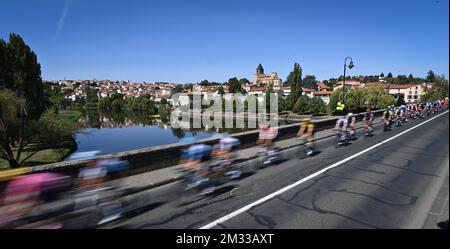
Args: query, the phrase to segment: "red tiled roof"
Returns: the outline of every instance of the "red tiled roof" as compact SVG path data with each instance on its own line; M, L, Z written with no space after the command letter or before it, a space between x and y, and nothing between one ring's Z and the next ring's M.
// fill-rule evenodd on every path
M314 91L314 93L312 94L317 95L330 95L334 93L334 91Z
M366 85L371 86L379 86L377 85L382 86L387 85L387 84L380 82L370 82L366 83Z
M324 88L329 88L326 86L327 85L321 82L316 82L316 84L318 87L323 89Z
M252 86L251 88L250 86L250 91L265 91L266 89L267 88L263 87Z
M345 84L354 85L359 85L362 83L358 81L348 80L347 80L346 79ZM340 81L336 84L341 84L342 86L343 82L344 81Z
M388 84L384 87L386 88L395 89L404 89L414 87L419 85L409 84Z

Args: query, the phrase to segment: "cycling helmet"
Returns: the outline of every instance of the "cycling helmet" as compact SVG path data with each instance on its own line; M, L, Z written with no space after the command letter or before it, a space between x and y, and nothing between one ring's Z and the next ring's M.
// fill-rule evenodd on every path
M196 160L198 160L206 158L210 156L212 151L212 147L210 145L202 144L199 144L191 146L189 149L188 148L185 152L189 158Z
M219 148L222 150L231 151L236 149L239 147L240 143L239 139L232 137L225 137L219 141Z

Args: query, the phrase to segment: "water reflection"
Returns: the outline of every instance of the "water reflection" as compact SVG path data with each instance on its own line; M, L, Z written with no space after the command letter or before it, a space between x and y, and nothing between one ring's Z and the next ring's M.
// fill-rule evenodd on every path
M148 113L144 112L126 111L104 111L90 110L83 112L80 122L81 128L75 136L78 146L77 152L82 152L96 150L101 151L101 154L106 154L167 144L179 142L180 139L187 137L207 138L219 133L224 133L231 134L253 129L248 127L242 128L215 128L202 126L202 128L175 128L170 126L170 114L160 116L160 118L150 118ZM188 123L181 126L184 127L189 127Z
M174 128L170 126L170 115L161 115L160 118L149 118L150 113L135 111L104 111L90 110L88 111L84 111L80 121L82 128L95 128L99 129L106 128L119 128L141 126L143 127L148 126L156 126L166 130L167 129L171 129L176 137L183 138L184 131L188 131L195 136L199 132L227 133L229 134L256 129L254 128L249 128L246 122L244 128L218 128L203 126L200 128L184 128L187 127L192 127L193 120L190 124L182 124L180 129ZM222 127L225 127L225 119L222 122Z

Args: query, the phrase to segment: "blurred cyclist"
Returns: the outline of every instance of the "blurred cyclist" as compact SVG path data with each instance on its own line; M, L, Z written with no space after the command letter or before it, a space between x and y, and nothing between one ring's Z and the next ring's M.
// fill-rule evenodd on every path
M346 116L342 116L342 117L338 119L336 124L335 129L336 130L339 132L340 138L341 141L347 139L347 134L348 122L348 118Z
M391 129L391 127L393 116L391 107L390 106L384 111L383 115L384 129L386 131Z
M273 150L273 140L275 137L276 136L275 129L271 128L268 123L262 123L261 125L260 123L259 137L257 141L257 144L261 144L267 151L268 155L270 156L275 153Z
M351 138L354 138L355 134L355 129L356 119L353 113L348 113L346 117L347 119L347 132Z
M367 108L365 113L364 116L364 132L365 136L368 136L371 131L373 131L372 123L373 121L374 116L370 108Z
M240 143L239 139L229 136L219 139L219 143L214 146L213 154L216 158L223 169L223 173L227 174L232 179L239 178L241 174L241 170L237 167L233 167L234 163L233 161L237 158L237 150L239 149Z
M205 184L209 187L204 190L204 194L214 192L215 188L214 184L210 181L208 177L210 173L210 169L209 165L212 154L212 148L210 145L202 144L191 145L187 150L184 151L184 162L183 167L189 172L186 176L189 182L188 189L194 187Z
M314 151L313 137L314 129L314 124L309 117L305 117L307 118L304 118L302 123L297 134L301 139L305 140L306 151L306 155L311 155Z

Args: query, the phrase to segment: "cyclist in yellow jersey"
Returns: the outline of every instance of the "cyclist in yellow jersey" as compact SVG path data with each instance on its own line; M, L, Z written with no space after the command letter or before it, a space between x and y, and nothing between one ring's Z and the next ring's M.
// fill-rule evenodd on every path
M314 124L315 123L311 122L311 119L307 117L308 118L304 118L303 121L300 126L299 130L297 134L300 138L305 140L306 152L307 155L311 155L313 153L314 149L313 138L314 128Z

